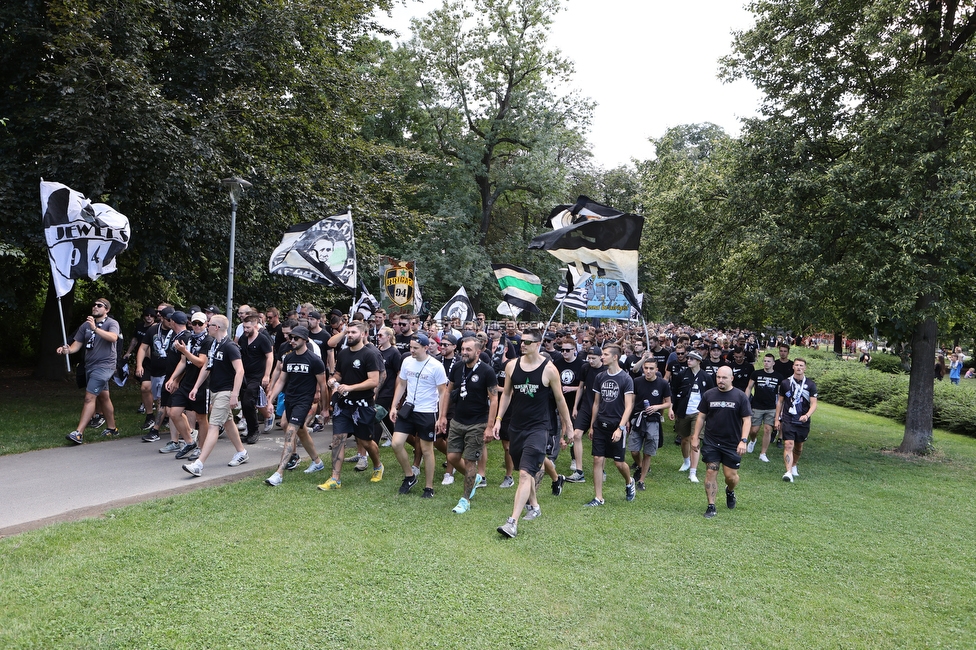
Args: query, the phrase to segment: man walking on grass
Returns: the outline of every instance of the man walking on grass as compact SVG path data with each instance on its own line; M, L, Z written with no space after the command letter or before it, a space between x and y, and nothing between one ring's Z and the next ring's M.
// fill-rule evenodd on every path
M454 418L450 420L447 448L448 462L464 472L464 487L462 496L452 512L459 514L467 512L476 489L483 481L483 477L477 474L478 466L486 441L493 438L493 426L498 404L496 375L490 365L482 362L480 356L483 345L475 336L462 338L461 349L461 363L455 365L449 378L448 390L443 393L437 427L439 431L447 430L447 400L454 399L456 403Z
M275 472L265 480L266 485L277 486L283 482L283 474L295 452L298 438L311 457L311 464L304 472L308 474L323 470L325 466L319 457L306 427L306 421L313 408L314 398L318 389L321 404L328 404L328 392L326 386L326 370L324 362L307 347L309 333L306 327L298 326L292 329L289 335L289 341L292 351L283 357L280 374L269 394L269 403L275 404L279 393L285 389L285 440L279 465Z
M626 461L625 450L627 430L634 404L634 387L632 377L618 365L622 349L614 343L603 348L602 360L607 369L597 377L593 392L593 406L589 437L592 441L593 473L595 496L586 506L595 507L604 505L603 490L603 472L606 458L611 458L625 481L625 499L632 502L636 494L636 485Z
M371 481L376 483L382 480L384 469L379 457L379 450L375 437L375 396L380 384L380 378L384 371L383 358L375 347L367 345L366 326L362 321L353 321L345 328L347 345L336 354L335 374L330 384L334 395L333 432L331 451L331 477L318 487L321 491L341 489L341 473L347 437L352 434L365 451L373 466ZM323 405L328 403L323 395Z
M793 374L789 379L780 383L776 411L776 421L780 426L784 449L784 460L786 472L783 476L783 481L792 483L799 475L797 465L804 443L807 439L810 431L810 419L817 407L817 387L813 380L805 377L806 360L797 357L793 362Z
M705 518L713 518L717 513L715 504L718 471L721 464L725 476L727 508L734 509L737 503L735 489L739 481L738 470L741 463L741 455L745 453L751 422L751 407L745 393L732 386L733 373L730 367L722 366L716 372L717 387L706 390L698 406L698 413L691 441L692 450L696 453L701 452L701 457L706 464L706 475L705 488L708 506L704 514Z
M403 470L405 477L399 491L400 495L408 493L417 482L418 478L404 447L410 435L416 436L419 440L425 466L426 485L421 498L430 498L434 496L433 483L435 468L434 445L437 408L447 390L447 379L442 363L428 355L429 338L421 332L411 336L409 347L410 356L403 358L393 400L394 408L404 396L406 403L412 405L408 413L392 409L390 415L394 428L392 447Z
M203 444L199 458L181 467L195 477L201 476L204 464L216 444L221 426L237 452L228 464L233 467L248 462L248 455L243 446L238 429L234 420L232 410L237 405L244 372L239 348L228 335L228 319L222 315L214 315L207 326L208 332L214 339L208 354L207 366L200 371L196 382L188 397L192 401L197 399L198 393L209 377L209 388L211 392L211 409L208 421L208 431Z
M764 428L759 459L763 462L769 462L766 454L771 440L771 433L776 425L776 404L778 397L778 388L783 379L779 374L774 371L774 356L768 352L763 358L763 368L753 371L746 391L746 395L751 395L752 419L752 427L749 436L750 440L747 446L747 453L752 453L755 446L759 429Z
M493 436L497 436L505 413L511 404L514 413L510 427L510 452L515 466L520 472L511 517L497 529L504 537L513 538L517 535L517 518L528 503L528 511L522 520L533 520L541 514L536 492L536 478L543 466L552 421L550 400L555 399L564 436L568 438L571 432L571 418L562 392L559 374L554 365L540 354L542 332L536 328L524 331L520 341L522 356L507 363L505 371L505 384L494 425Z
M119 323L108 316L110 305L109 301L103 298L98 298L93 305L92 313L78 329L71 344L60 346L57 350L57 354L66 355L79 351L83 345L86 349L85 361L86 381L86 390L82 414L77 428L65 437L75 444L82 444L84 431L91 421L96 409L96 402L108 425L102 435L109 436L117 436L118 432L115 423L114 410L109 391L109 382L115 373L117 357L116 347L120 332Z
M669 419L674 421L675 435L679 437L684 461L678 471L689 471L689 481L698 484L697 471L699 452L691 443L692 430L697 418L698 408L704 393L715 386L712 379L700 366L702 358L697 351L688 351L686 364L672 380L673 407L669 409ZM677 354L680 359L683 349L679 345Z

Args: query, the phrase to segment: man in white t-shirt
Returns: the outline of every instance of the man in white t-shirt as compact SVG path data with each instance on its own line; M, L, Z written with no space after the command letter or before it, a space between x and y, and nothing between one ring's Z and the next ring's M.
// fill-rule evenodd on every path
M437 409L443 395L446 400L448 380L442 363L428 355L429 339L424 333L417 333L410 338L409 355L402 360L392 404L397 405L402 397L407 396L404 405L399 412L391 408L390 417L394 424L392 446L405 476L399 492L405 495L418 481L405 448L407 437L414 435L419 439L424 460L426 485L421 498L433 498L433 484L435 469L434 446ZM402 412L409 404L409 414Z

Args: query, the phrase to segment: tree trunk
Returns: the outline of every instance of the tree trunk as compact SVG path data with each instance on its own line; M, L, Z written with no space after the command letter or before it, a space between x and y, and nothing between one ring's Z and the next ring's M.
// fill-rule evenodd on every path
M63 344L61 324L58 307L58 300L53 285L53 281L49 281L45 305L41 321L40 334L40 341L38 351L38 363L33 376L38 379L64 380L68 372L65 365L64 357L55 352L58 347ZM66 324L71 322L74 300L74 289L60 299ZM69 337L74 333L70 328L66 331Z
M904 438L898 450L905 453L924 454L928 452L932 442L935 356L937 347L938 325L934 318L929 317L915 324L912 339L912 358ZM930 306L936 297L929 294L920 298L918 307L922 308Z
M844 345L843 333L838 331L834 333L833 348L833 353L840 355L844 353Z

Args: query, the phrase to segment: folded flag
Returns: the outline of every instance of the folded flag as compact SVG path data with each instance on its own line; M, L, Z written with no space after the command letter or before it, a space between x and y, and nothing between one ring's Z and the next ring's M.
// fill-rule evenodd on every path
M296 224L287 229L281 242L272 254L269 264L269 272L303 279L315 283L343 288L354 294L357 287L357 268L352 216L350 211L345 214L325 218L318 221Z
M492 264L492 268L498 281L505 302L521 310L536 313L540 311L536 304L537 299L542 295L542 285L539 277L522 268L506 264Z
M555 300L563 305L564 307L581 311L586 311L587 307L587 293L586 280L593 276L589 274L581 275L574 265L567 267L566 280L560 284L555 296Z
M128 219L106 204L93 203L82 194L60 183L43 181L39 182L43 225L55 287L58 297L62 297L70 291L76 279L83 278L92 280L116 270L116 256L127 248L130 237L130 227Z

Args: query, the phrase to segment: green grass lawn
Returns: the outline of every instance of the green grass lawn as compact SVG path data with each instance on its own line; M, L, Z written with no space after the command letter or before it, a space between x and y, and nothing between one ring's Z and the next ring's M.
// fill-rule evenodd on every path
M28 369L3 368L0 372L0 455L11 454L72 444L65 441L65 435L75 429L81 414L85 391L77 387L73 377L63 382L33 380ZM135 413L141 400L138 384L129 383L124 389L111 384L111 397L116 410L117 425L121 436L143 435L141 428L146 416ZM86 443L103 441L102 433L103 429L86 429Z
M606 507L584 510L593 486L567 484L562 497L552 497L544 480L539 521L521 523L517 539L502 539L495 530L510 512L513 490L501 490L500 449L495 445L489 464L490 488L479 491L469 514L451 514L462 487L437 485L434 500L395 494L402 476L388 448L383 451L388 475L379 485L346 466L342 491L325 493L313 487L326 476L289 473L283 486L269 489L259 477L112 511L102 518L55 526L0 540L0 647L81 648L766 648L972 648L976 637L976 539L971 492L976 440L938 432L935 457L912 461L887 452L901 441L901 427L879 418L821 404L794 484L783 483L781 458L771 449L771 464L760 463L757 452L744 459L738 508L728 512L720 491L718 518L704 520L705 490L676 471L682 459L670 436L654 462L647 490L626 504L620 475L610 472ZM568 470L569 457L559 458L560 471Z

